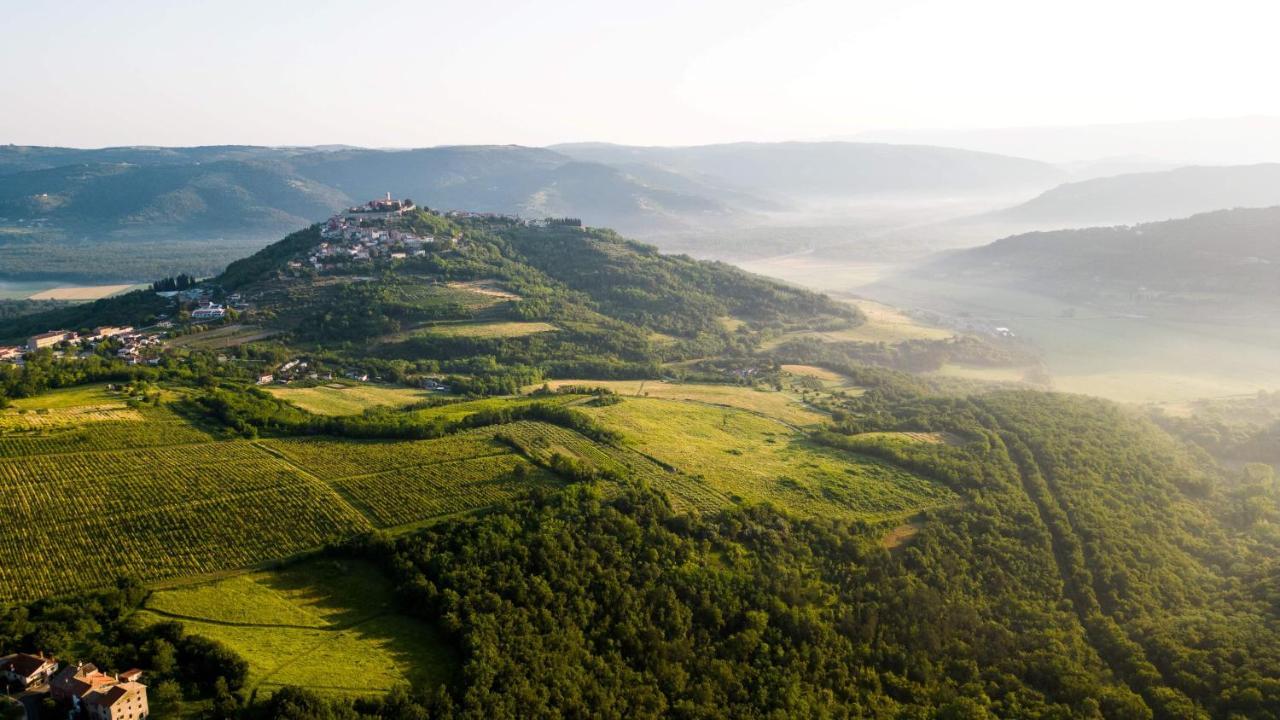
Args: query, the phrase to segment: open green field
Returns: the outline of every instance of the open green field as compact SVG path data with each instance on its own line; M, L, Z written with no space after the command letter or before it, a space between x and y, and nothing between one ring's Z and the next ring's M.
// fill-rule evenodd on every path
M343 382L339 381L311 387L291 386L268 386L267 391L276 396L312 413L331 416L357 414L374 407L403 407L432 398L434 393L418 388Z
M582 408L600 422L625 434L627 445L704 483L711 491L735 501L770 502L804 515L876 519L894 518L953 501L954 495L946 488L878 460L816 445L778 420L737 409L714 407L699 403L631 397L615 405Z
M830 342L859 342L892 344L910 340L943 340L953 337L956 333L952 330L932 326L910 317L901 311L888 305L860 298L850 298L846 300L859 308L865 316L865 322L855 327L828 331L806 330L786 333L766 343L765 348L775 347L785 341L800 338L815 338Z
M796 394L769 389L720 384L678 383L659 381L622 380L616 381L586 380L559 380L547 383L552 389L568 386L602 387L624 396L682 400L736 408L768 416L793 425L812 425L822 422L826 416L804 405Z
M547 322L494 321L490 322L461 322L439 323L417 328L410 334L421 337L470 337L486 339L512 337L521 337L538 333L556 331L557 327Z
M178 620L187 631L224 642L249 662L248 692L262 696L284 685L297 685L328 693L354 696L377 695L404 683L428 689L448 680L457 659L432 626L396 612L390 581L374 567L355 561L317 558L277 570L240 574L218 580L159 588L148 597L141 615L147 621Z

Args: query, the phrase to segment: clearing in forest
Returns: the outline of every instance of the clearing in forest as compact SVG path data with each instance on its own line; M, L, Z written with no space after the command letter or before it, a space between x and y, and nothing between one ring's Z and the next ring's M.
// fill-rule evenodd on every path
M449 680L458 658L432 625L397 612L391 582L373 566L349 559L317 558L276 570L242 574L207 582L156 589L148 598L140 614L146 622L177 620L187 631L221 641L245 658L250 667L246 690L262 697L285 685L296 685L335 695L360 696L379 694L404 683L428 689Z
M493 321L491 322L443 322L417 328L410 333L417 337L470 337L486 339L490 338L521 337L544 332L552 332L558 330L557 326L544 322L506 321Z
M818 445L781 422L733 408L717 408L698 403L630 397L614 405L582 408L597 420L625 434L627 444L735 501L770 502L802 515L873 519L894 518L951 502L955 495L943 486L879 460Z

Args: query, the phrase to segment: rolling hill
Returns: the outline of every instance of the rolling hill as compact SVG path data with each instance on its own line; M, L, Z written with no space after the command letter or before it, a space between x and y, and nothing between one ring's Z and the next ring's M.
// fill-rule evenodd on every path
M940 147L868 143L812 142L742 143L685 147L644 147L586 143L555 146L551 148L578 159L612 164L646 163L698 178L712 178L722 184L791 201L816 201L874 196L889 197L948 193L979 194L1047 186L1064 179L1064 173L1048 164L1019 158Z
M464 146L398 150L229 146L182 148L125 147L93 150L0 146L0 274L12 278L58 277L135 280L183 271L210 275L231 257L260 247L290 228L322 219L337 209L391 192L429 206L522 215L526 217L568 216L638 235L732 229L759 220L769 213L805 210L811 203L889 196L931 197L954 193L983 193L1014 188L1045 189L1062 179L1051 166L1012 158L936 148L879 145L782 143L675 148L630 148L581 144L548 149L513 146ZM89 251L104 259L90 269L78 260Z
M823 296L623 239L609 230L481 217L453 218L418 210L393 229L433 235L421 253L373 252L369 258L312 263L325 239L313 225L233 264L203 287L241 312L207 327L155 293L141 292L0 324L0 337L44 327L171 322L152 363L125 364L106 341L76 357L41 350L0 374L0 651L92 652L106 668L143 667L154 684L185 674L201 646L228 680L188 682L172 691L193 705L245 706L258 717L383 719L550 716L1280 719L1277 562L1280 489L1270 468L1222 466L1142 418L1099 399L949 385L861 363L861 353L887 351L884 339L795 337L857 326L864 316ZM1269 228L1267 219L1223 213L1201 222ZM249 326L255 331L223 346L205 341ZM93 547L95 563L65 547Z
M1280 207L1222 210L1176 220L1135 225L1032 233L1009 237L979 248L948 254L928 265L925 272L957 282L1016 287L1079 300L1162 300L1190 303L1249 300L1272 305L1277 302L1276 288L1280 286Z
M1031 225L1041 228L1131 224L1187 217L1194 214L1233 208L1268 207L1280 204L1280 163L1237 166L1194 166L1156 172L1132 173L1065 184L1052 189L1020 205L984 216L985 220Z

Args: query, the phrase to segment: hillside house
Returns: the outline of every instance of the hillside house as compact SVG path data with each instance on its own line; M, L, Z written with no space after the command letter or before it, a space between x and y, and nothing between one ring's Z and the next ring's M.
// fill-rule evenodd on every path
M50 691L54 699L71 703L75 712L82 712L92 720L145 720L149 715L149 709L146 686L137 681L143 676L140 670L131 670L121 675L111 675L101 672L95 665L82 663L64 668L50 682Z
M124 335L132 333L134 328L130 326L121 327L109 326L98 327L94 331L95 334L93 339L104 339L120 335Z
M27 350L33 352L41 349L55 346L65 341L73 341L79 336L74 332L63 330L55 330L36 335L29 338L27 345Z
M35 655L24 653L15 653L0 658L0 678L9 684L16 684L24 689L47 682L57 671L58 665L56 658L39 653Z
M191 316L192 320L203 320L222 319L226 314L226 308L212 303L207 303L192 311Z
M6 346L4 347L0 347L0 361L14 361L20 359L23 355L24 351L23 348L14 346Z

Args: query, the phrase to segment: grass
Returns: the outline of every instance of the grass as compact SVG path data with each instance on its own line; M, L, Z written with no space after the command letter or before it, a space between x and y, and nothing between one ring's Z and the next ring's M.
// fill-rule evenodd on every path
M150 595L140 615L147 621L178 620L189 631L226 643L249 662L248 692L263 696L284 685L298 685L335 695L360 696L379 694L403 683L429 689L449 679L458 659L433 626L396 612L392 586L384 575L363 562L320 558L276 570L238 575L209 582L158 589Z
M417 328L410 334L420 337L470 337L486 339L513 337L522 337L539 333L557 331L557 327L549 323L541 322L507 321L494 321L490 322L471 322L441 323Z
M121 395L107 390L106 384L95 384L75 387L51 390L34 397L16 399L12 401L12 408L17 409L35 410L62 409L106 405L125 406Z
M311 387L289 386L270 386L265 389L272 394L312 413L330 416L360 414L365 410L376 407L403 407L434 397L431 392L417 388L359 383L333 382Z
M697 403L633 397L611 406L583 408L606 425L625 434L627 445L698 480L725 497L744 502L770 502L804 515L880 519L898 517L918 510L951 502L954 496L942 486L877 460L818 446L779 421L737 409L713 407Z
M610 381L588 380L560 380L548 383L553 389L565 386L582 386L607 388L623 396L681 400L735 408L761 414L796 426L815 425L825 420L826 416L805 406L795 394L760 388L719 384L673 383L662 381Z
M863 312L866 319L862 324L844 329L825 331L804 330L786 333L764 344L766 349L777 346L788 340L800 338L816 338L830 342L861 342L894 344L909 340L945 340L957 334L952 330L931 326L914 319L897 309L887 305L869 300L858 298L848 300Z
M35 300L65 300L84 301L101 299L133 290L147 287L146 285L120 284L118 285L80 286L57 287L46 289L31 295L28 299Z

